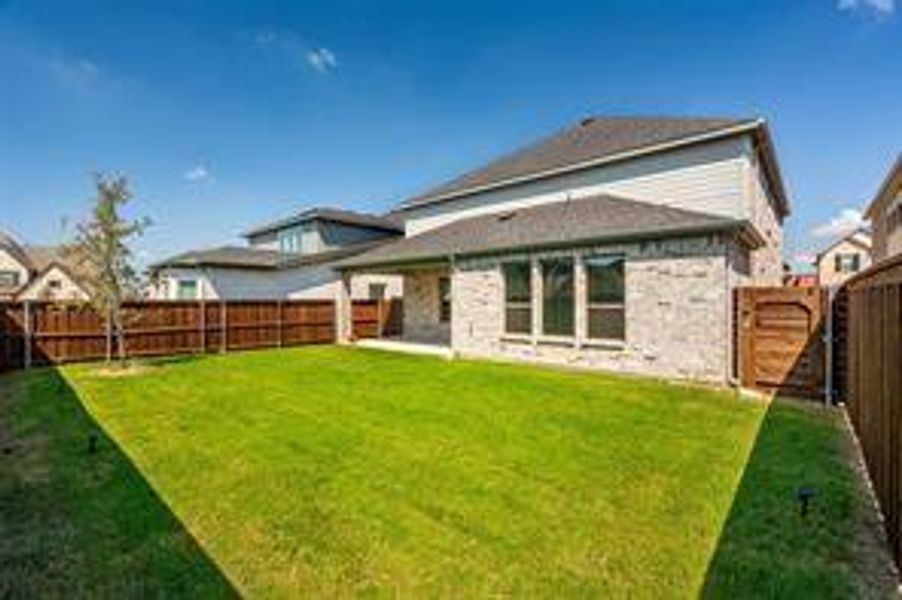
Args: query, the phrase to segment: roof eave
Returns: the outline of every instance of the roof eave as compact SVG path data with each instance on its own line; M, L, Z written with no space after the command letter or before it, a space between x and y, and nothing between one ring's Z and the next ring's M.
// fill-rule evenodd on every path
M889 197L893 188L902 188L902 153L897 158L892 168L882 182L874 198L867 207L864 213L864 217L870 220L874 219L874 214L878 207L885 199Z
M762 247L767 242L748 220L733 220L721 222L687 226L596 236L589 236L572 240L503 245L481 250L440 252L410 259L388 259L369 262L347 262L351 264L339 264L334 267L340 271L369 271L380 268L396 268L406 265L415 265L427 263L437 263L452 257L475 257L507 252L547 250L594 244L608 244L645 241L663 238L681 237L733 231L741 241L753 249Z
M586 161L503 180L431 197L409 204L403 203L395 207L392 211L401 212L493 190L579 171L674 149L748 133L761 129L764 125L764 120L759 118L709 132L704 133L646 146ZM788 211L784 196L781 201ZM778 181L778 186L782 191L782 181ZM773 156L768 160L776 160Z

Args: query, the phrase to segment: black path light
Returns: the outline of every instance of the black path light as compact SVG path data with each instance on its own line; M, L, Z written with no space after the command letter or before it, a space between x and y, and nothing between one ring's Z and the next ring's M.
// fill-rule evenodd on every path
M797 495L800 505L800 514L803 518L809 513L809 505L816 495L816 488L809 486L803 486L798 488Z
M96 432L89 433L88 444L88 454L96 454L98 447L98 436Z

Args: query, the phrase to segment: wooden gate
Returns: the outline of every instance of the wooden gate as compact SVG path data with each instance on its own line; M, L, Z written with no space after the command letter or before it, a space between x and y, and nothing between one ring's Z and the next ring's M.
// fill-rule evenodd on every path
M737 290L738 323L737 340L737 361L740 380L745 387L811 397L823 396L825 381L825 317L827 310L827 293L819 288L782 288L741 288Z

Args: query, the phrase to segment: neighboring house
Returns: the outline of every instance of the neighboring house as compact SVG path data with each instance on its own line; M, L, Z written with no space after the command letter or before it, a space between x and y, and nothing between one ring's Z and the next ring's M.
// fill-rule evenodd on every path
M0 232L0 301L50 300L61 301L87 301L89 297L86 285L74 274L76 270L66 258L60 247L22 245L11 236Z
M784 276L784 287L799 287L803 288L818 287L818 275L815 273L790 273Z
M857 230L836 241L817 255L815 263L819 285L826 287L839 286L855 274L871 265L872 238L870 233L864 230Z
M186 252L152 265L148 296L154 299L181 300L192 299L334 299L338 293L340 276L331 266L335 261L373 248L401 235L404 226L386 218L329 208L315 208L245 232L247 246L230 246ZM401 296L401 282L399 277L375 276L358 280L354 290L354 298L384 298Z
M879 189L877 194L865 212L865 217L871 221L873 232L873 260L877 262L893 256L902 254L902 155L900 155Z
M555 136L501 158L397 206L395 212L406 224L406 237L338 263L344 274L340 332L347 339L349 328L348 294L359 274L395 274L404 276L404 339L447 345L457 354L538 361L721 382L732 379L733 288L743 285L780 285L782 281L782 228L789 206L768 129L762 120L671 118L588 118Z

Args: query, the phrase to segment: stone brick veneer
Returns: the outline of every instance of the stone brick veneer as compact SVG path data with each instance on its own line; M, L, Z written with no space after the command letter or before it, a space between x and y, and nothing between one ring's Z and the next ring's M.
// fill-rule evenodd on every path
M439 322L439 310L438 277L448 275L447 270L419 270L409 272L404 275L403 290L404 313L403 334L404 339L417 342L448 344L450 340L450 324Z
M729 378L731 355L731 287L743 279L734 275L729 251L736 248L720 235L526 254L510 254L479 258L457 259L452 278L452 349L462 355L525 360L724 383ZM587 340L585 334L585 274L578 259L576 276L576 336L567 340L549 340L535 334L540 328L541 293L537 260L545 256L566 254L580 256L593 253L624 253L626 257L625 271L625 307L626 339L623 344L600 345ZM525 257L533 260L533 335L518 340L505 335L502 261ZM425 277L405 279L405 313L414 312L404 324L418 327L428 316L419 305L426 294Z

